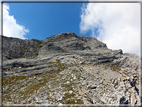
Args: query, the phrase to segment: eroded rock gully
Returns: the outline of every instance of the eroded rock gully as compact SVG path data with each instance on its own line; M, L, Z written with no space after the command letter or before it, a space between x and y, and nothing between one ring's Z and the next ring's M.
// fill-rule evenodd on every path
M122 50L112 50L107 48L106 44L99 41L95 38L78 36L74 33L62 33L60 34L51 36L42 41L36 40L35 39L29 40L24 40L13 38L3 37L3 100L3 104L7 105L18 104L27 104L34 105L38 104L45 105L54 104L58 105L67 104L91 104L95 105L108 104L119 105L123 104L130 105L140 105L141 92L140 87L141 82L140 81L140 58L138 55L129 53L123 53Z

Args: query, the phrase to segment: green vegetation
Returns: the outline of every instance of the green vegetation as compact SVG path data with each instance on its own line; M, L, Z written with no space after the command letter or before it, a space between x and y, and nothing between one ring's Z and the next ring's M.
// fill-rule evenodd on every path
M114 71L120 71L122 69L117 65L110 65L111 69Z
M40 75L32 76L15 76L11 77L3 78L3 88L4 86L3 95L3 100L6 101L10 99L16 99L14 98L16 97L12 98L11 95L17 96L19 100L26 100L26 102L28 98L36 92L40 88L44 86L46 86L46 84L50 81L51 81L56 78L58 74L62 69L58 70L53 72ZM55 62L59 64L58 65L53 67L57 67L61 66L61 64L59 62ZM57 83L57 81L53 81L53 83L51 84L56 85ZM21 89L23 88L26 87L23 91ZM43 78L39 80L37 78ZM8 87L7 89L5 88ZM17 102L12 102L15 103ZM62 65L63 66L63 63ZM25 82L27 83L24 83ZM48 90L48 87L47 88Z
M66 93L65 96L61 102L61 103L66 104L83 104L83 101L79 99L77 99L75 98L75 94L72 94Z
M60 60L55 61L57 62L50 62L46 65L57 64L48 68L50 69L55 68L61 68L57 70L56 71L44 74L32 76L18 76L8 77L3 78L3 101L5 102L9 101L8 100L12 102L12 104L17 104L18 100L23 101L25 101L24 104L30 103L33 101L38 104L39 102L36 101L35 97L39 96L38 95L37 91L41 92L45 92L43 93L47 95L47 99L50 101L53 101L52 96L49 96L50 93L54 93L54 91L60 91L62 90L63 92L74 91L72 87L72 86L76 86L77 82L75 81L78 80L80 77L80 75L78 71L76 70L71 70L69 74L66 75L66 79L61 81L60 81L63 76L65 75L61 74L58 74L62 71L66 69L69 69L67 68L75 65L70 65L68 66L64 64L60 63ZM60 102L66 104L83 104L83 102L81 100L74 97L74 94L65 93L64 100ZM71 77L72 78L71 74L75 74L76 76L76 80L70 81ZM28 99L31 97L37 93L37 95L30 100ZM52 90L56 87L62 87L58 89L60 90ZM66 83L68 79L70 82L71 83L67 84ZM51 87L48 86L51 85ZM45 88L42 88L43 87Z

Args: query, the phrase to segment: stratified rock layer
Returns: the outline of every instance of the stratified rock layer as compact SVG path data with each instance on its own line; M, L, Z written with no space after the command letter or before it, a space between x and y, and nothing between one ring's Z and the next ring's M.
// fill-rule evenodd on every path
M4 104L46 104L44 105L53 104L98 104L115 104L113 105L128 104L139 105L140 103L140 58L138 55L127 53L123 53L121 49L117 50L112 50L107 48L106 44L103 43L95 38L88 37L78 36L74 33L63 33L51 36L42 41L36 40L35 39L29 40L24 40L13 38L3 37L3 100Z

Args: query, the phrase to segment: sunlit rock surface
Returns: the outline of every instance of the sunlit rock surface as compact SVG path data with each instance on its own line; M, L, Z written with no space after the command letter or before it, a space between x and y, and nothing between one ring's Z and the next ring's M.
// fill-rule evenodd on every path
M129 53L123 53L121 49L115 50L108 49L106 44L103 43L95 38L88 37L78 36L74 33L70 32L71 33L63 33L51 36L42 41L34 39L30 40L25 40L14 38L2 37L3 61L3 104L8 105L16 104L47 105L51 104L55 105L70 104L83 104L94 105L108 104L119 105L123 104L130 105L140 105L140 96L141 92L140 87L140 58L138 55Z

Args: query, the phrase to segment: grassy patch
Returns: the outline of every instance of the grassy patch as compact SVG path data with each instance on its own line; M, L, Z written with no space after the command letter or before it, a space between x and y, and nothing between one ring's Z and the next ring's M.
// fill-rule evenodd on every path
M79 78L80 78L80 73L76 70L74 70L68 71L72 73L70 73L66 75L66 79L61 81L60 81L64 75L58 74L62 71L70 67L75 65L70 65L66 66L65 64L60 63L60 60L55 61L57 62L50 62L46 64L57 64L55 65L50 67L50 69L55 68L61 68L57 70L56 71L44 74L32 76L18 76L8 77L3 78L3 88L4 86L3 95L3 101L6 102L10 99L11 99L12 104L16 104L18 100L25 101L25 104L30 103L33 101L35 101L35 97L33 97L30 101L29 98L31 97L35 94L37 94L36 96L38 96L37 91L38 93L38 90L40 94L42 92L47 95L47 99L51 101L53 101L52 96L49 96L50 93L54 93L54 91L61 91L59 90L53 90L54 88L58 88L60 85L61 83L61 87L64 87L61 90L62 91L66 92L70 91L74 91L73 90L72 86L75 86L76 85ZM74 96L76 95L72 94L66 93L63 101L61 101L61 103L68 104L83 104L83 103L80 99L76 99ZM71 74L74 74L76 77L76 79L72 81L69 80L72 78ZM66 84L67 80L71 82L68 84ZM41 103L39 102L34 102L37 103ZM50 85L51 87L48 86Z
M79 99L77 99L75 98L75 94L72 94L66 93L65 96L64 96L62 101L61 102L61 103L66 104L83 104L83 101Z
M3 78L3 85L5 89L9 84L9 87L8 88L4 90L3 94L3 98L5 102L6 101L10 99L14 99L10 97L12 96L11 95L15 94L16 95L17 93L17 97L18 96L20 100L26 100L31 96L29 95L33 95L35 91L42 87L42 86L46 86L46 82L47 83L50 81L54 80L57 76L58 74L62 69L58 70L53 72L40 75L32 76L18 76ZM28 82L23 86L21 82L19 81L30 81ZM56 85L57 83L57 81L53 81L52 85ZM19 90L23 87L27 87L24 90L24 91ZM43 78L39 80L36 79L39 78ZM14 88L17 87L17 89ZM29 86L27 85L30 84ZM22 96L24 97L21 97Z
M122 69L117 65L110 65L110 68L114 71L120 71Z

